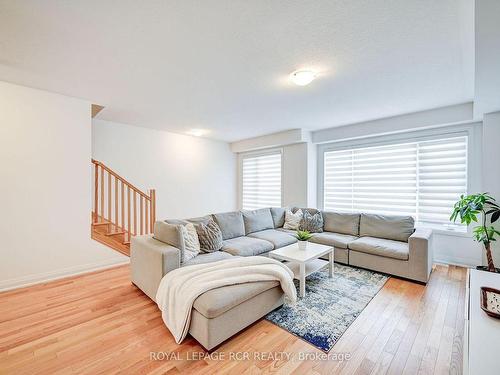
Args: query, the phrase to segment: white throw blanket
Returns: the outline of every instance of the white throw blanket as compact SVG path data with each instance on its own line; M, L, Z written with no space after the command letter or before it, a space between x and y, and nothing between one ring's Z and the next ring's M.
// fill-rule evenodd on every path
M202 294L212 289L230 285L252 282L275 280L279 282L284 292L292 301L296 301L296 291L293 281L293 273L288 267L276 260L260 256L236 257L211 263L188 266L176 269L170 272L163 277L160 283L156 298L157 303L162 313L163 320L173 335L178 344L188 335L191 313L194 301Z

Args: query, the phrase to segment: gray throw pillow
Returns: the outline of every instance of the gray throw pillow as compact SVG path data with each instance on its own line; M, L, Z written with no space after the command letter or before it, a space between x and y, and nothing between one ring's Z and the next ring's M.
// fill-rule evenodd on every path
M324 231L357 236L359 235L360 214L358 213L332 212L334 211L323 211Z
M222 248L222 241L223 243L222 233L218 225L214 220L211 219L207 222L201 222L195 225L199 240L200 244L201 251L207 253L218 251Z
M243 217L242 213L239 211L235 211L233 212L229 212L213 214L213 217L220 229L224 240L231 239L237 237L245 236L245 229Z
M285 208L277 207L271 207L271 214L273 219L274 227L274 228L278 228L283 227L283 226L285 222L285 214L286 210Z
M409 216L384 215L370 214L366 214L362 213L360 221L360 236L367 236L393 240L398 241L408 242L408 238L414 233L414 221L413 217Z
M274 224L270 209L268 208L263 208L250 211L242 211L243 218L245 227L245 234L247 235L251 233L274 228Z
M311 233L319 233L323 232L323 217L320 211L313 214L307 210L303 210L303 217L299 226L300 230L305 230Z

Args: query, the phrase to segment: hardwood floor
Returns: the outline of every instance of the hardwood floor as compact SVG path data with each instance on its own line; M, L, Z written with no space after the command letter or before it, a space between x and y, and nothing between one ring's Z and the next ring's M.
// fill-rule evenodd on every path
M0 294L0 374L64 374L73 373L106 374L118 373L191 374L248 374L269 373L292 374L460 374L462 370L462 346L466 269L457 267L436 266L427 287L392 277L333 348L329 355L351 354L349 360L322 359L323 352L265 320L260 320L209 354L191 337L178 346L164 325L156 305L129 282L129 266L123 266L112 269ZM250 358L238 361L235 357L246 353ZM152 351L157 360L150 358Z

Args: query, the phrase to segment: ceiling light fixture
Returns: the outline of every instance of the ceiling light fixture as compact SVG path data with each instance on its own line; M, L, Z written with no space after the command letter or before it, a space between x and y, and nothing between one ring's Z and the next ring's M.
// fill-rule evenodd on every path
M187 132L188 135L199 137L205 134L207 132L203 129L192 129Z
M296 71L291 74L291 78L292 82L299 86L303 86L307 85L313 81L317 76L313 71L307 70L300 70Z

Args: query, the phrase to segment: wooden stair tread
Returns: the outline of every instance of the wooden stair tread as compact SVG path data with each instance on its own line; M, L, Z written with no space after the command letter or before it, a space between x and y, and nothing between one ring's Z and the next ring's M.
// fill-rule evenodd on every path
M93 222L92 225L94 226L109 225L112 223L110 222Z
M104 245L113 249L127 256L130 256L130 246L123 243L122 238L114 236L107 236L106 233L99 232L98 227L92 228L91 237L92 239L97 241Z
M111 232L104 234L107 236L113 236L118 235L125 234L128 232L121 230L123 231L117 231Z

